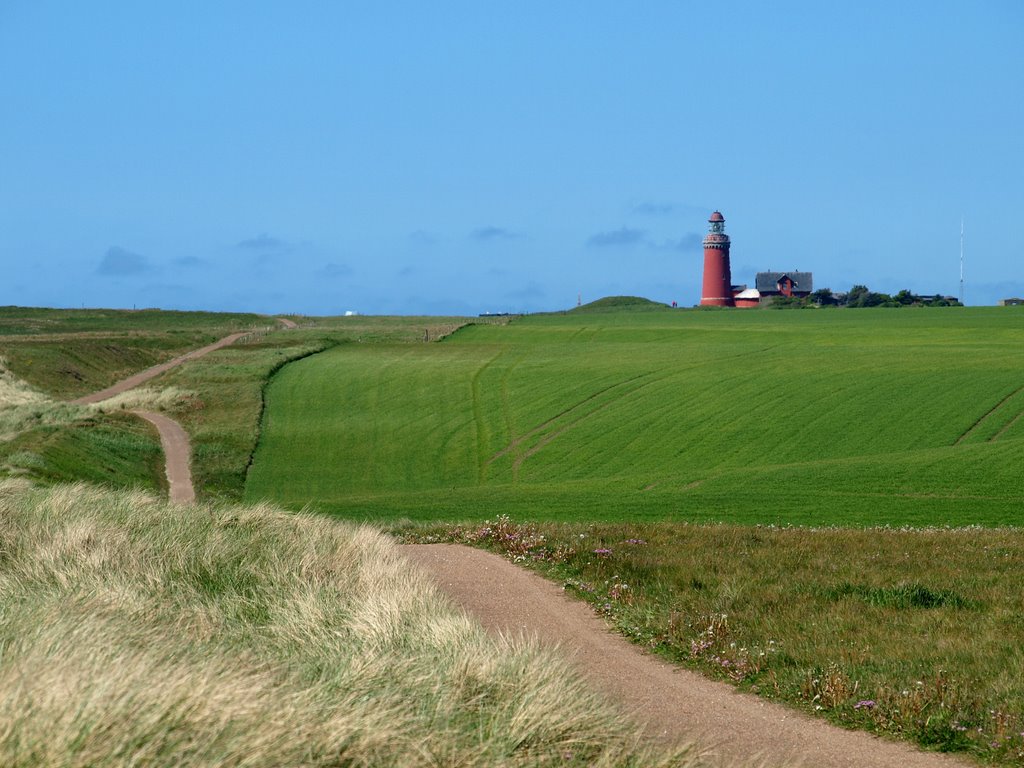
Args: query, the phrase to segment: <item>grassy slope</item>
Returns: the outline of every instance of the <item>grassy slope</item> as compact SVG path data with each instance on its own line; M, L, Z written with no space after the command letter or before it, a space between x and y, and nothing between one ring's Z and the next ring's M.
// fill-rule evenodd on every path
M282 333L273 319L255 315L111 310L65 310L0 307L0 358L6 359L10 375L0 366L0 469L47 483L82 479L124 487L162 488L165 483L156 431L126 416L119 417L61 405L60 400L98 389L137 371L203 345L234 330L256 327L252 334L228 348L169 372L148 388L170 394L158 406L183 422L193 439L194 453L193 476L201 495L239 500L257 436L265 381L284 363L340 343L414 343L442 338L466 321L455 317L376 317L296 318L303 328Z
M631 723L600 699L554 655L520 640L493 640L436 594L423 576L411 571L392 543L377 532L319 518L237 506L173 507L142 494L112 493L81 485L36 489L0 482L0 594L5 608L0 614L0 763L6 766L381 766L667 765L693 763L638 746Z
M8 373L0 372L0 469L44 483L83 479L116 487L139 487L156 490L165 487L162 451L155 430L131 416L63 405L60 401L95 391L136 372L213 341L236 330L273 324L273 320L250 314L183 312L156 310L74 310L4 307L0 308L0 356Z
M273 325L273 320L253 314L189 312L157 310L68 310L2 307L0 311L0 357L5 358L9 369L22 380L51 395L69 399L99 390L129 375L221 338L234 331Z
M82 480L117 488L142 488L154 490L166 490L164 458L157 436L150 426L134 416L124 413L88 415L69 423L36 427L25 431L9 441L0 443L0 466L5 466L8 472L43 483L65 482L70 479Z
M171 413L185 426L193 441L193 477L199 493L205 497L238 500L243 496L246 476L259 433L264 389L269 378L288 363L338 345L370 345L389 343L404 347L419 346L425 336L433 339L450 332L466 321L460 318L385 317L358 316L352 317L317 318L312 327L281 331L245 340L170 372L160 382L197 394L194 398L182 401Z
M528 318L504 328L468 327L440 345L341 347L283 370L269 390L265 428L247 487L249 498L271 498L295 507L311 502L319 508L352 516L478 519L503 512L536 519L678 519L811 524L1020 524L1024 491L1024 379L1024 314L1010 310L964 309L768 313L652 311L588 313Z
M616 312L626 309L630 311L658 310L665 309L667 305L641 297L631 296L609 296L569 310L568 313L579 314L601 312Z

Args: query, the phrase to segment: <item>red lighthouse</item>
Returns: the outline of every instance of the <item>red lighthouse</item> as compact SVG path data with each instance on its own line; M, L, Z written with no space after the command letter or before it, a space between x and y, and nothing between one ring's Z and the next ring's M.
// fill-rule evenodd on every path
M718 211L714 211L709 218L709 233L703 238L704 256L704 265L701 306L734 306L731 283L731 277L729 257L730 247L730 238L724 232L724 216Z

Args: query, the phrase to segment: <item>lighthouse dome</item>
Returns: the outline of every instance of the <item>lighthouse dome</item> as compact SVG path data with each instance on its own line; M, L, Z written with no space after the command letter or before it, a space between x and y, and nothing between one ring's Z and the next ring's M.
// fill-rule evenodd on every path
M711 215L708 221L711 222L725 222L724 216L720 212L716 210Z

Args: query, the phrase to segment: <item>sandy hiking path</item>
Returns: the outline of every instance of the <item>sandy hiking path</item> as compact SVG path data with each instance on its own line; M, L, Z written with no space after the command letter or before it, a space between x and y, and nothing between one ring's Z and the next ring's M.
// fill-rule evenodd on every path
M190 438L180 424L165 415L136 409L135 414L149 422L157 428L164 453L170 500L175 503L190 504L195 502L195 492L191 475L191 447ZM185 362L201 357L231 344L250 332L237 332L209 345L182 355L172 360L145 370L108 388L72 402L83 404L99 402L133 388ZM297 328L295 322L283 318L277 318L285 329Z
M586 604L568 598L560 587L491 553L457 544L403 545L402 554L431 575L438 587L492 633L534 635L565 650L589 679L612 698L623 703L649 736L676 742L693 742L706 755L727 765L762 761L765 766L789 765L840 768L947 768L971 765L950 756L920 751L910 745L886 741L867 733L842 730L823 721L674 666L647 653L610 631Z
M195 502L195 493L191 476L191 450L189 437L180 424L166 416L158 413L138 410L132 412L155 426L158 431L165 457L165 470L169 488L170 502L182 504L190 504Z
M176 421L164 415L136 409L133 413L151 423L158 431L165 458L170 500L176 503L190 504L195 502L195 493L191 475L191 446L189 436ZM72 404L91 404L100 402L132 389L187 361L195 359L227 346L251 332L246 331L231 334L209 345L186 353L166 362L142 371L98 392L73 400Z
M72 404L91 404L103 401L134 388L183 363L202 356L233 343L242 337L248 335L249 331L232 334L204 347L191 351L173 359L144 370L112 385L102 390L71 401Z

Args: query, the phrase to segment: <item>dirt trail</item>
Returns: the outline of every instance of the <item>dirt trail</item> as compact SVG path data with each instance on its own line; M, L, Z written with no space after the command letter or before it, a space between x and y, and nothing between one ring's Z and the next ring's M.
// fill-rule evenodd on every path
M191 447L188 435L177 422L164 415L136 409L135 414L153 424L158 430L165 458L170 500L175 503L190 504L196 499L191 477ZM238 332L225 337L214 343L192 351L129 377L101 391L73 400L72 404L87 404L98 403L134 388L183 363L203 356L233 343L249 332Z
M154 425L158 431L165 458L170 500L175 503L190 504L195 502L195 492L191 475L191 446L189 436L177 422L165 415L136 409L134 413ZM185 354L166 363L154 367L126 379L102 391L73 402L78 403L98 402L137 386L172 368L226 346L246 335L245 331L228 336L212 344ZM298 327L293 321L283 318L276 318L287 329Z
M195 493L191 477L190 464L191 454L189 436L177 422L164 415L147 411L135 410L135 414L154 425L158 430L165 457L167 479L169 486L169 498L173 503L190 504L195 502Z
M231 344L250 332L239 332L230 335L208 346L192 351L168 361L139 372L98 392L73 400L71 404L91 404L101 402L138 386L175 367L189 360L194 359Z
M543 642L557 644L569 653L586 676L609 695L625 704L649 735L673 741L695 742L704 752L726 764L745 764L754 757L768 766L794 765L842 768L948 768L971 765L946 755L922 752L909 745L885 741L866 733L846 731L769 701L763 700L670 664L644 652L610 631L586 604L568 598L559 587L491 553L456 545L404 545L403 555L429 572L441 589L492 632L535 635Z

